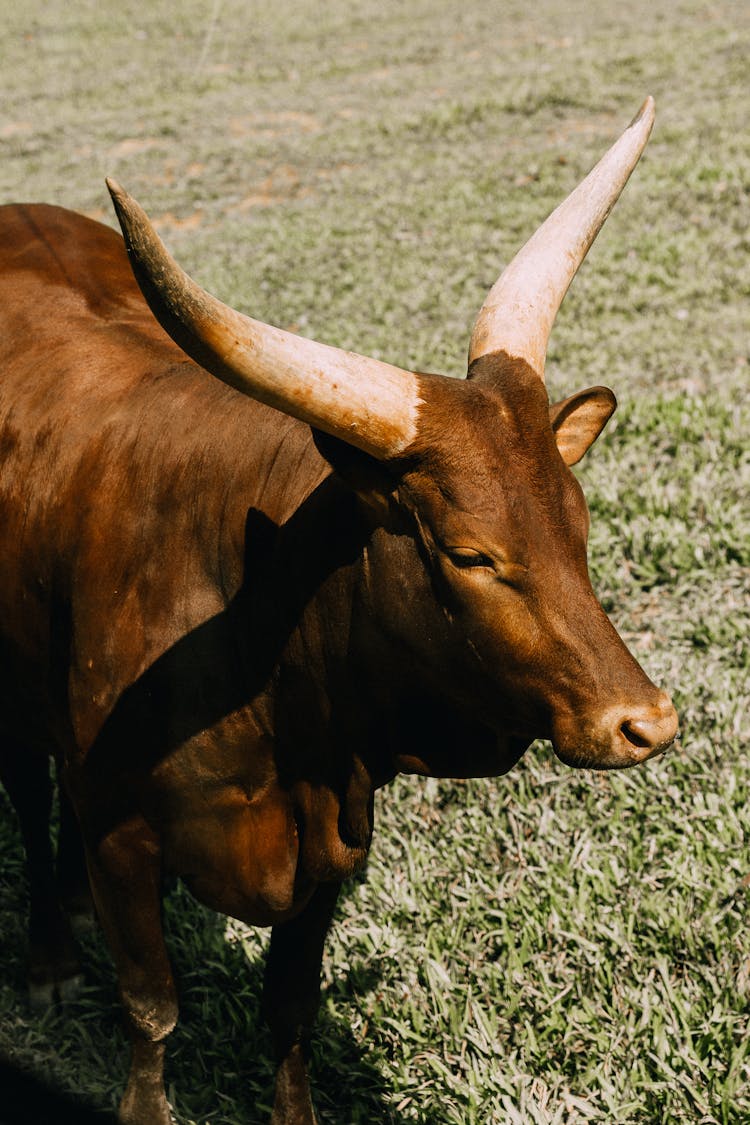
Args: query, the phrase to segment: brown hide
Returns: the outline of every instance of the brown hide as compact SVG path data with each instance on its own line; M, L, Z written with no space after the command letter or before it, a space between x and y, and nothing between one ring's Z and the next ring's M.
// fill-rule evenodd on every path
M354 864L335 833L338 799L319 792L321 780L346 790L352 766L340 767L313 751L315 734L331 720L327 663L344 665L347 637L346 580L359 546L354 502L316 451L308 428L224 387L186 358L152 319L132 279L119 236L103 227L55 208L5 208L2 383L3 455L0 502L9 548L2 557L0 620L5 721L13 738L51 746L66 760L84 819L95 817L97 833L145 808L179 874L204 882L213 901L215 880L194 874L191 865L232 863L231 856L196 854L195 835L206 845L213 817L237 822L238 852L254 855L258 836L289 839L268 858L272 871L258 878L263 885L283 866L284 893L268 906L248 890L248 901L222 904L250 921L270 921L274 909L289 910L296 865L296 826L288 791L304 772L309 780L295 797L316 822L305 833L313 871ZM302 768L275 756L272 734L302 708L308 741ZM29 310L42 309L42 323L28 323ZM277 772L287 788L281 798Z
M400 457L379 461L225 386L188 358L153 319L132 277L119 235L86 219L49 206L0 208L0 519L5 539L0 558L0 765L15 747L56 756L83 831L96 906L116 960L135 1056L121 1120L139 1125L167 1122L164 1097L143 1093L162 1064L154 1048L176 1019L175 993L158 923L158 883L163 871L182 876L201 900L248 922L278 927L273 950L301 950L312 966L336 898L327 888L363 865L371 837L373 791L401 769L444 775L497 774L509 769L533 738L546 735L566 762L602 767L634 764L665 748L675 733L674 711L627 652L590 589L586 564L587 515L582 493L568 467L597 435L612 405L611 392L592 392L553 414L556 440L543 383L523 362L495 354L480 358L464 383L422 375L418 436ZM278 1017L288 966L272 952L267 1004L281 1066L277 1098L302 1078L300 1049L318 988L305 977L305 1013ZM313 1121L303 1093L299 1121Z

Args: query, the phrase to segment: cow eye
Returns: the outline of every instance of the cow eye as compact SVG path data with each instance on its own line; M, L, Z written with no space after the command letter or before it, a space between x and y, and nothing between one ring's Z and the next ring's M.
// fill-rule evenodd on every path
M494 569L494 562L491 557L484 553L470 548L451 548L446 550L447 555L454 566L460 569L481 568L487 568Z

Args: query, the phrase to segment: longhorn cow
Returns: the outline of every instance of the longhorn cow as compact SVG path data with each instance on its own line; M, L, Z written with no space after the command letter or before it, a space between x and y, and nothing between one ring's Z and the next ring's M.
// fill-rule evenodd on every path
M596 439L617 404L611 390L596 386L550 406L544 386L545 352L552 323L567 287L639 158L653 125L651 98L619 140L510 263L490 292L473 329L466 381L413 372L298 337L239 314L202 290L171 259L138 204L114 183L109 184L126 243L107 227L53 206L9 204L0 211L0 509L4 538L0 562L0 770L21 821L30 877L30 986L37 999L64 994L79 971L68 915L84 908L88 885L114 960L133 1052L119 1119L127 1125L164 1125L171 1120L162 1078L165 1040L177 1021L177 995L159 918L162 879L178 875L201 902L251 924L273 927L262 1002L277 1059L274 1125L314 1123L306 1066L307 1045L318 1002L321 951L341 882L363 867L372 837L374 791L402 771L439 776L503 775L536 737L548 738L563 763L598 769L629 767L665 750L676 736L676 712L631 656L593 594L586 567L587 508L571 469ZM62 782L57 885L48 830L51 754Z

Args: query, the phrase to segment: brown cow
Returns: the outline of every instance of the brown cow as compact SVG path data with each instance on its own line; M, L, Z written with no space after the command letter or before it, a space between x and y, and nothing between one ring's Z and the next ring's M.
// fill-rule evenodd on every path
M0 560L1 766L25 836L31 881L30 979L36 994L61 994L79 970L65 912L60 909L46 822L49 804L48 753L54 754L63 787L60 896L75 911L85 896L75 860L75 819L80 825L94 904L115 960L132 1048L132 1066L119 1117L127 1125L163 1125L170 1120L162 1079L164 1042L177 1020L177 997L159 919L163 876L180 876L202 902L252 924L273 926L263 1003L278 1061L273 1123L314 1123L304 1056L318 1001L320 956L341 881L363 867L371 839L374 790L402 771L442 776L502 775L535 737L547 737L564 763L595 768L626 767L664 751L677 732L675 710L630 655L595 598L586 569L586 503L570 468L588 450L616 406L610 390L593 387L550 407L542 378L548 334L565 290L644 148L654 117L650 98L618 142L521 251L493 287L473 330L467 381L414 373L302 339L242 316L199 289L170 259L136 202L111 184L133 271L157 319L152 316L130 272L122 240L107 228L56 207L11 205L1 210L0 509L5 538Z

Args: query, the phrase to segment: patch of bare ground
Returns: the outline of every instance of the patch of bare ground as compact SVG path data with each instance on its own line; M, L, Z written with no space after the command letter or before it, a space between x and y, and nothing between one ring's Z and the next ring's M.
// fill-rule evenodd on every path
M204 220L204 213L200 208L190 214L183 217L176 216L170 211L152 217L153 224L157 231L174 230L193 230L201 227Z
M281 111L275 112L267 111L234 116L229 119L228 126L230 135L236 138L246 138L251 137L269 139L300 133L314 134L320 131L322 126L318 118L309 113L298 111Z

